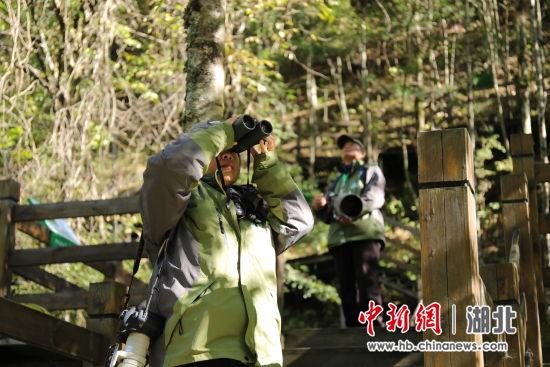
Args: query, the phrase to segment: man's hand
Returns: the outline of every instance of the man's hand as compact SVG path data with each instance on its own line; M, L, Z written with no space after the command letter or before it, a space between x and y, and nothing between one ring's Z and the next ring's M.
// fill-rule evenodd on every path
M234 124L235 122L241 115L234 115L232 116L225 121L229 123L231 124Z
M339 217L338 216L338 221L343 224L351 224L353 222L352 218L351 218L347 216L343 215Z
M316 195L313 199L313 201L312 206L314 210L318 210L326 206L327 205L327 201L325 196L323 195Z
M269 152L274 151L276 145L275 138L273 135L269 135L267 138L260 140L259 144L251 148L251 154L252 156L256 156L257 154L261 154ZM255 148L259 146L259 151Z

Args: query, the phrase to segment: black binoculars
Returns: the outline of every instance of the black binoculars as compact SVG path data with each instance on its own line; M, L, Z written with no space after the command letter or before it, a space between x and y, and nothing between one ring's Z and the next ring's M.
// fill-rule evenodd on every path
M260 140L264 139L270 135L273 129L271 124L269 121L265 120L258 121L253 117L249 115L242 115L237 118L233 125L235 136L235 141L238 143L230 150L236 153L240 153L249 149L260 142Z

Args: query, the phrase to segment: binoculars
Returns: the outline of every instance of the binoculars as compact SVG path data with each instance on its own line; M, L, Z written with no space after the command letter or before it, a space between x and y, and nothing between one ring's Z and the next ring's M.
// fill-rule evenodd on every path
M354 219L360 217L368 211L363 202L360 196L353 194L344 194L342 195L335 195L332 199L332 205L334 212L335 216L340 216L344 215L350 218Z
M249 115L242 115L237 118L233 125L235 136L235 140L238 143L230 150L236 153L240 153L249 149L260 142L260 140L264 139L270 135L273 129L271 124L269 121L265 120L258 121L253 117Z

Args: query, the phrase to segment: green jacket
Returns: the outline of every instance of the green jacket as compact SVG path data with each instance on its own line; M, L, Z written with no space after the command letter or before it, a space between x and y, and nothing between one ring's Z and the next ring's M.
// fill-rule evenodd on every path
M382 171L378 165L364 165L363 162L355 161L352 164L344 168L341 175L331 184L325 195L329 204L316 213L324 221L330 224L328 238L328 244L329 248L341 245L348 242L366 240L379 240L384 247L384 222L382 214L380 210L385 201L385 178ZM334 196L341 194L355 194L360 196L367 210L365 214L356 219L350 224L343 224L334 217L331 201Z
M209 122L196 125L148 161L141 196L142 214L146 249L153 258L166 238L172 233L167 243L166 256L160 260L165 262L159 281L158 292L152 304L152 310L166 318L164 334L153 343L151 366L175 366L209 359L232 358L254 366L282 366L282 351L280 341L281 320L277 306L275 263L277 254L282 252L311 230L313 223L312 214L300 190L273 153L262 154L255 157L252 181L270 208L267 224L257 225L247 220L238 220L233 202L226 206L226 197L214 180L201 180L209 163L217 155L234 144L233 127L225 122Z

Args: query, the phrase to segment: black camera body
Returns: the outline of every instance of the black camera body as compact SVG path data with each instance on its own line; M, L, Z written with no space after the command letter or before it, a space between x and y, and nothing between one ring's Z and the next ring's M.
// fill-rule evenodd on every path
M233 185L226 188L229 199L235 204L237 217L240 219L248 219L257 224L263 223L267 220L267 216L269 212L269 209L266 202L259 194L256 188L252 185L248 184L249 185Z
M242 115L237 118L233 125L233 127L235 134L235 141L238 143L230 150L236 153L240 153L249 149L260 142L260 140L264 139L270 135L273 130L271 123L269 121L265 120L258 121L253 117L249 115Z

